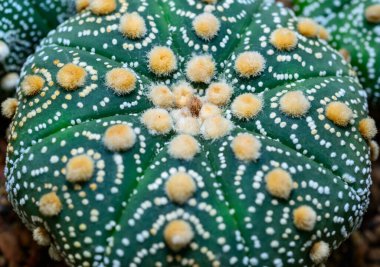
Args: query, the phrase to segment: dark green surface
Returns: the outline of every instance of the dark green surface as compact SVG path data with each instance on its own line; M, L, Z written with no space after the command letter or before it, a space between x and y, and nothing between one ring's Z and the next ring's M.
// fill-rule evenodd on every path
M368 22L365 17L365 11L368 6L380 4L380 0L323 0L319 1L307 0L294 0L296 13L300 16L304 16L314 18L320 23L328 29L332 37L329 42L335 49L346 49L350 54L352 64L359 77L360 82L369 94L369 102L378 108L380 101L380 62L379 58L380 48L380 25Z
M7 73L14 72L19 73L28 56L32 54L42 38L46 36L50 30L55 29L59 24L65 20L75 12L75 0L2 0L0 3L0 40L6 43L10 50L10 55L2 62L0 62L0 80ZM0 91L0 99L4 99L5 92Z
M219 263L224 266L313 266L308 255L313 242L323 240L335 248L357 227L368 204L370 177L369 149L357 129L357 123L368 114L364 91L350 72L349 67L337 53L320 41L307 39L299 35L299 45L290 52L278 52L268 41L271 32L280 26L295 29L297 22L291 11L275 5L268 1L220 1L214 14L219 18L229 17L231 22L222 19L221 30L213 41L206 42L196 37L191 28L191 19L178 16L186 10L191 17L202 12L206 6L198 1L195 7L192 1L131 1L127 12L138 11L148 22L148 35L144 40L132 41L124 38L117 30L121 10L125 10L121 0L116 12L109 16L97 17L87 11L68 20L46 38L38 51L24 67L23 75L34 73L44 76L48 84L39 95L28 99L18 92L19 106L12 127L12 140L8 152L7 187L11 201L17 212L30 229L43 225L53 237L54 243L70 266L155 266L158 262L165 266L198 265L204 267ZM152 106L146 95L151 84L161 82L171 85L184 78L184 66L192 55L208 52L215 58L218 70L215 81L224 79L234 87L234 97L244 92L260 93L264 101L264 108L257 118L247 121L234 121L236 128L226 137L213 141L206 141L200 136L196 137L201 145L201 152L190 162L174 159L167 153L167 142L176 134L172 132L164 136L152 136L140 122L141 113ZM188 171L197 183L197 190L193 198L183 206L177 206L167 199L164 188L165 181L170 174L179 170ZM163 230L168 221L182 217L192 225L195 235L191 247L175 255L164 245ZM107 152L102 143L102 136L109 125L127 123L134 127L138 140L133 149L121 154ZM155 77L147 68L147 53L156 45L170 46L178 57L179 71L165 79ZM88 183L73 186L65 180L64 170L68 158L83 153L90 155L96 163L96 174ZM131 95L117 96L103 84L107 70L121 66L127 66L135 71L138 78L136 90ZM264 176L277 166L287 170L297 185L288 201L274 199L265 189ZM262 141L262 155L256 163L237 161L230 147L231 139L241 132L250 132ZM234 60L241 51L257 50L267 61L265 72L256 79L240 79L233 69ZM71 62L85 66L88 73L86 84L75 92L67 93L56 84L56 74L60 67ZM282 113L278 106L279 98L289 90L302 90L311 103L311 109L305 117L297 119L291 118ZM346 128L337 127L323 116L326 104L337 100L342 101L351 107L355 115L352 124ZM304 203L310 206L318 213L318 221L313 232L303 232L296 229L291 218L293 210ZM63 210L57 217L45 219L38 211L37 202L41 196L54 189L62 201ZM142 48L127 49L130 44L142 44ZM230 117L231 112L228 107L224 111L225 116ZM184 31L194 45L189 47ZM82 224L86 225L86 231L79 230ZM99 213L98 220L91 215ZM206 86L193 84L200 89Z

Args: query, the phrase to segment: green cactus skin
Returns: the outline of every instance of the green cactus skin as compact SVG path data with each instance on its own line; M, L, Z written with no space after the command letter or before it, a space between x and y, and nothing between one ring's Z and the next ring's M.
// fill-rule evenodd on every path
M344 49L349 52L351 60L350 61L358 75L360 82L368 93L370 98L370 102L376 107L380 104L380 61L378 56L380 52L380 24L367 21L365 14L366 8L371 6L380 4L380 0L351 0L353 1L343 0L336 1L330 0L315 1L309 0L294 0L296 13L299 15L313 18L328 29L331 35L331 39L329 42L336 50Z
M44 78L45 86L34 96L25 96L21 88L17 91L18 107L12 123L6 170L9 198L15 210L30 230L45 229L50 237L52 251L56 250L69 266L315 266L309 255L315 243L323 241L333 249L338 247L360 224L368 203L371 164L368 144L357 129L360 121L368 116L366 94L341 56L322 41L305 37L297 33L298 45L290 51L279 51L269 41L271 33L283 26L295 31L298 20L291 11L269 1L241 0L219 1L213 6L200 1L164 0L155 1L119 0L115 11L105 16L93 15L90 9L66 21L50 34L23 68L21 82L31 73ZM150 85L161 83L171 87L179 81L186 80L186 64L194 55L209 54L215 61L216 71L213 81L225 81L233 87L232 100L244 93L252 93L260 97L265 104L255 118L243 120L235 118L229 104L221 108L224 116L233 122L234 128L220 138L208 140L200 134L195 136L201 150L190 160L182 160L172 156L170 142L177 134L174 129L166 134L153 134L142 121L142 114L153 106L148 97ZM179 171L187 172L196 182L196 193L182 206L169 200L164 186L168 178ZM124 152L112 152L103 145L104 134L110 125L128 124L136 134L136 145ZM177 58L177 71L165 77L158 77L148 68L148 53L157 45L170 47ZM164 228L176 218L191 224L194 237L185 249L174 253L164 242ZM275 168L281 168L291 174L294 186L289 199L280 200L267 191L264 177ZM135 90L125 95L118 95L105 85L106 72L119 67L130 68L137 77ZM235 72L234 61L243 51L258 51L266 60L265 69L257 77L243 78ZM67 162L75 156L85 154L91 158L95 166L93 175L88 182L73 184L66 180ZM237 160L230 143L241 133L253 134L261 144L260 157L255 161ZM120 18L125 12L137 12L146 20L147 32L143 39L129 40L118 31ZM58 85L57 73L67 63L79 65L87 71L85 85L69 92ZM209 41L198 38L191 26L193 18L205 11L212 12L220 21L220 31ZM302 91L310 103L310 108L303 117L289 116L280 110L279 102L283 95L293 91ZM333 101L341 101L351 108L353 115L347 128L337 126L325 116L326 106ZM293 221L293 211L303 205L311 207L316 213L316 224L311 231L298 230ZM57 216L45 217L39 209L41 197L55 191L63 207ZM208 84L192 83L202 102ZM209 130L204 123L200 131Z
M10 91L14 89L12 85L13 80L17 81L17 77L27 57L32 54L42 38L46 36L49 31L53 29L70 16L74 14L75 10L75 0L23 0L19 1L11 0L4 0L0 2L0 10L1 14L0 19L0 78L3 84L2 89Z

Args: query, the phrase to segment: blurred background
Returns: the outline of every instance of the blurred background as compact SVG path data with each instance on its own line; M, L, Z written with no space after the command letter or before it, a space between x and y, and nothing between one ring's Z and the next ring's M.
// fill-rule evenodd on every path
M2 117L0 119L0 267L49 267L61 267L66 266L62 263L58 263L51 261L46 248L39 247L33 240L30 232L22 225L17 216L13 211L7 199L7 195L5 189L5 183L4 170L6 147L7 146L5 136L9 121ZM360 229L356 232L336 251L334 251L326 266L331 267L380 267L380 160L374 163L372 179L373 183L371 191L371 203L362 225ZM380 129L380 110L372 110L372 116L376 119L378 128ZM290 0L280 0L289 6ZM380 139L378 135L377 141L380 143Z

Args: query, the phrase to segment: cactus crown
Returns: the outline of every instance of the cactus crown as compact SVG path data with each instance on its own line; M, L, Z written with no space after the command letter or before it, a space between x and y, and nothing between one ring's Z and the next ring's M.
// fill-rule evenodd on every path
M30 81L31 74L41 77L45 83L21 83L17 93L18 105L12 125L8 151L7 186L13 206L42 245L49 245L53 258L62 257L71 266L283 266L310 266L322 262L359 224L368 203L370 162L369 146L372 136L371 132L364 93L347 64L336 52L319 40L307 38L297 32L297 21L292 12L269 1L242 0L196 1L160 0L156 1L92 0L86 11L68 20L46 38L37 52L24 67L21 80Z

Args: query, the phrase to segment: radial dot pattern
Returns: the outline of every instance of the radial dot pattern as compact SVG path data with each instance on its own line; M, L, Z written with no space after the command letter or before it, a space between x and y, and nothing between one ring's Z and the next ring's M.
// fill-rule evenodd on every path
M360 223L367 206L370 182L370 161L375 155L376 146L358 123L368 117L365 95L345 60L318 38L309 38L297 32L298 22L292 12L270 1L244 0L217 1L117 0L115 10L95 11L91 6L64 23L44 40L39 50L26 64L22 79L29 75L37 75L44 79L44 86L37 94L26 96L20 89L17 93L17 105L11 129L6 173L9 196L15 210L40 241L43 228L45 242L49 236L51 257L64 259L69 266L311 266L326 259L331 249L337 248ZM138 38L129 38L120 31L121 16L136 12L143 19L146 33ZM66 64L73 64L86 73L85 79L69 90L61 87L56 75ZM211 38L202 38L193 28L193 20L203 13L212 14L221 25ZM352 111L347 125L338 125L326 115L327 106L337 102L342 103ZM243 76L235 65L239 56L255 51ZM85 159L86 165L72 163L77 158ZM164 48L165 53L151 54L157 47ZM291 101L292 94L302 103ZM180 173L183 179L173 180Z

